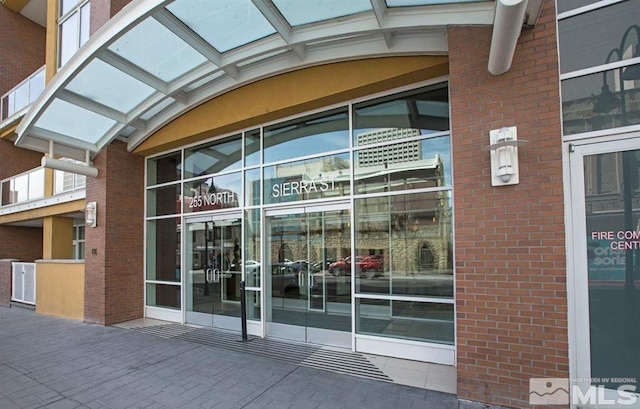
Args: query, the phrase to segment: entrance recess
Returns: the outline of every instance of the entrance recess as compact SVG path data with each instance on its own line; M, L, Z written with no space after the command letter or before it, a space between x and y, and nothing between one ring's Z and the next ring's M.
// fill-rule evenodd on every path
M185 300L186 310L185 321L188 323L236 330L240 330L240 317L241 245L241 215L236 214L221 216L212 216L193 218L186 221L185 243L186 289Z
M315 207L308 206L267 211L266 220L267 241L265 245L265 279L267 335L299 341L352 348L351 321L351 297L352 291L350 274L334 275L330 273L331 264L349 255L351 247L350 220L350 210L346 204Z

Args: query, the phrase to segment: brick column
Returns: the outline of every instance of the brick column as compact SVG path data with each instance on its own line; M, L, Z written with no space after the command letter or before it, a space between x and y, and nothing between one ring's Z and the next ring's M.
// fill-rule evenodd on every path
M85 239L85 300L84 313L85 321L104 325L108 325L142 317L144 304L143 295L144 272L143 267L144 246L143 239L144 213L144 158L128 153L125 142L114 141L103 150L94 160L94 165L99 168L98 178L87 178L87 202L93 201L97 202L97 228L86 227Z
M501 76L489 75L487 65L492 29L487 27L451 27L448 32L450 56L450 79L456 234L457 389L459 398L511 407L528 408L529 378L568 378L568 346L562 158L559 83L554 2L545 1L538 25L533 29L524 29L518 43L511 69ZM504 126L518 126L518 138L531 142L520 149L520 185L492 187L490 179L490 156L481 149L489 143L489 131Z
M12 262L19 261L14 259L0 259L0 306L6 307L10 305L11 300L12 284Z

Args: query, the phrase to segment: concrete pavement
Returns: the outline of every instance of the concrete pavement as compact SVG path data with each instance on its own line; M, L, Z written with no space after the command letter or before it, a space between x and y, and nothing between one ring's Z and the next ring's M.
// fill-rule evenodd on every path
M115 327L105 327L39 315L28 309L0 307L0 409L47 408L64 409L87 408L172 408L284 408L451 409L460 407L455 395L314 369L276 360L176 339L161 338L141 332Z

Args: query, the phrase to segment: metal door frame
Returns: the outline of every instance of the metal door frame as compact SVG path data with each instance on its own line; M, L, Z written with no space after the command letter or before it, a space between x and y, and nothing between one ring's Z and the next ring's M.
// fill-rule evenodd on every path
M350 221L353 216L352 207L352 201L347 198L335 202L327 203L308 203L308 204L297 202L294 204L263 208L261 222L262 237L261 266L267 266L267 258L268 233L267 229L268 225L267 219L274 216L280 216L294 214L306 214L310 213L348 210L350 213ZM266 288L266 269L261 267L262 299L262 305L261 305L263 329L263 336L267 337L270 336L268 326L280 326L284 329L289 326L293 333L300 333L301 329L294 325L274 323L267 319L267 308L270 304L271 290ZM339 338L333 346L345 347L347 342L340 342L340 335L344 331L333 331L304 326L304 340L300 339L302 336L293 336L285 338L305 342L309 342L309 332L320 343L328 345L332 345L332 339ZM352 326L351 330L348 334L348 345L352 349L354 332L353 321L353 306L354 298L352 281L350 298L351 300L351 318ZM350 233L351 239L350 248L353 248L353 238ZM307 301L307 312L310 300L308 296ZM328 334L329 331L336 334ZM323 300L323 305L327 301ZM271 336L278 337L272 334Z
M567 256L567 290L570 370L570 384L577 384L584 392L590 384L591 372L591 355L588 270L586 217L584 163L584 158L593 155L621 152L631 150L640 150L640 134L636 133L631 135L627 134L615 138L611 137L567 144L568 160L565 161L565 180L567 184L565 191L570 199L565 201L566 243L570 252ZM604 399L614 399L618 396L616 390L606 389ZM639 408L640 404L640 398L637 405L628 407ZM580 406L588 409L593 405Z
M197 223L212 222L234 219L239 219L241 223L240 226L240 242L242 246L244 238L244 221L243 212L237 208L229 211L204 214L189 215L184 217L181 239L181 251L183 256L181 261L182 271L186 273L189 267L186 265L187 253L186 243L187 235L189 230L188 225ZM187 274L182 274L181 282L182 290L182 322L218 328L238 330L240 321L234 317L217 316L219 321L222 321L219 326L215 325L216 314L214 309L213 314L200 313L191 311L189 315L194 314L197 319L187 319L188 312L186 304L188 287ZM241 280L244 280L244 268L241 271ZM208 319L205 315L211 315L210 323L207 323ZM237 326L235 321L238 321Z

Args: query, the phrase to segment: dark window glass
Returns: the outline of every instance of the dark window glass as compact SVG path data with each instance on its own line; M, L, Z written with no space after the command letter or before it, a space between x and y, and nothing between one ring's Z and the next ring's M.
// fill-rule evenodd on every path
M264 128L264 162L267 163L284 160L336 150L347 149L349 145L349 124L347 107L306 117Z
M245 133L245 166L252 166L259 165L261 162L260 147L261 149L260 140L260 130L253 130Z
M242 166L242 140L240 136L235 136L221 141L217 141L185 150L185 179L193 177L201 176L238 169Z
M562 96L563 130L565 135L638 124L640 123L640 80L623 80L622 78L629 73L629 69L637 70L640 74L640 64L632 66L579 77L562 82Z
M587 233L587 272L579 272L588 276L590 346L591 352L591 377L600 379L608 388L615 389L624 384L632 384L638 387L640 378L640 355L638 351L638 337L640 333L640 240L639 232L640 220L640 150L585 156L584 166L586 223Z
M175 184L158 188L154 188L147 190L147 217L160 216L180 213L180 184Z
M634 54L635 48L639 41L640 33L640 22L638 18L640 7L640 0L630 0L558 21L560 62L561 74L582 69L601 65L606 63L624 60L639 56Z
M176 282L180 282L181 276L180 243L180 231L181 227L180 218L172 218L153 220L147 222L147 261L146 276L148 280L152 280Z
M180 286L176 285L171 285L147 283L147 306L152 306L176 309L180 309L181 307Z
M147 163L147 183L149 186L159 184L180 180L181 174L181 152L174 152L169 154L149 159Z
M421 91L394 95L360 104L354 106L354 146L360 146L403 139L431 133L449 130L449 113L448 90L445 84L440 84Z
M363 299L356 299L356 333L362 334L438 343L450 345L454 345L454 308L453 304L406 301Z
M568 11L588 5L599 2L601 0L557 0L558 13L562 13Z

